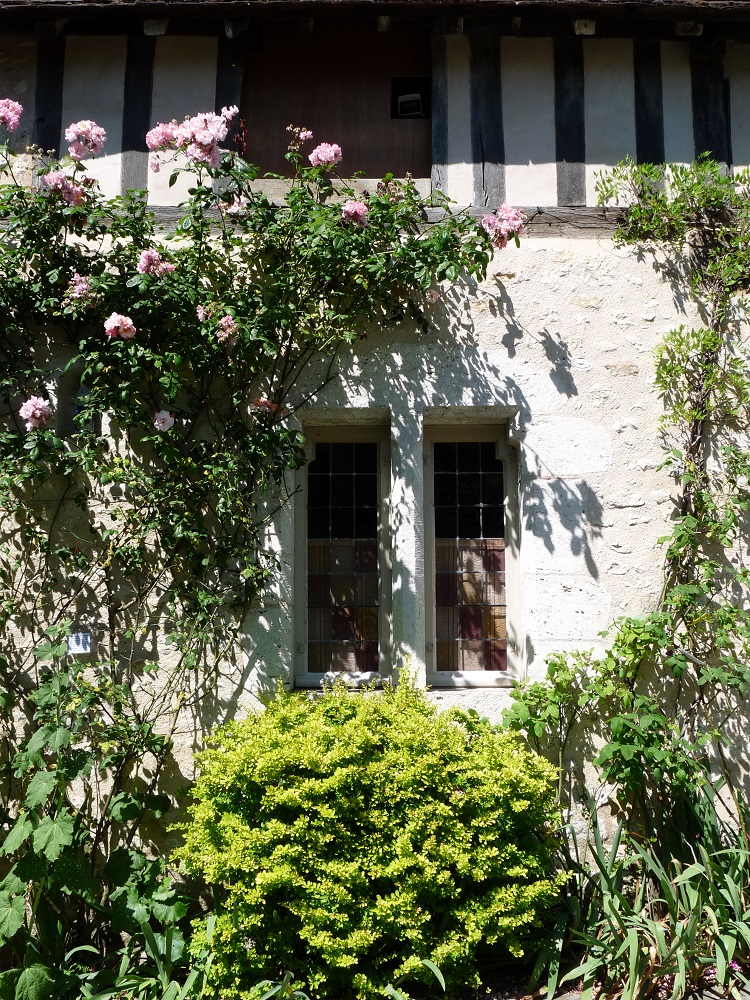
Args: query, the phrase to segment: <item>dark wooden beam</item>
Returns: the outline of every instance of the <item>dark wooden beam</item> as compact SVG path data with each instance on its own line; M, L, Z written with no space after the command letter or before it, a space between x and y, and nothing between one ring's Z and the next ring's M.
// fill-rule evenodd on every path
M505 155L502 104L500 37L498 32L483 31L469 36L470 50L471 147L474 173L473 198L475 205L495 208L505 201Z
M694 137L696 157L707 152L712 158L724 163L730 163L729 142L729 133L723 61L725 46L723 39L705 39L701 37L691 40L691 70Z
M554 38L555 135L558 203L563 206L585 205L586 200L585 169L586 156L585 139L583 46L581 37Z
M553 11L581 17L596 13L625 17L647 15L700 21L736 17L747 19L750 15L750 0L572 0L463 0L398 0L388 4L388 10L415 8L437 11L473 7L490 7L512 11L515 17L522 11ZM160 14L205 13L207 8L232 16L269 7L310 8L364 7L362 0L0 0L0 11L16 11L23 9L38 11L59 11L78 16L84 10L130 11L137 10L145 16L156 16Z
M622 218L622 208L584 207L557 207L543 208L530 206L522 208L527 217L527 237L532 238L549 238L560 237L590 239L611 238ZM150 206L158 225L168 231L172 230L183 214L178 207ZM438 222L446 213L441 209L428 209L427 214L427 225ZM477 219L486 213L486 209L472 207L468 210ZM453 206L453 212L465 211L466 206ZM217 228L219 224L219 215L216 211L215 216Z
M431 183L433 191L445 190L447 181L448 145L448 101L446 40L440 29L440 20L436 19L432 28L432 83L431 106L432 130L432 158Z
M661 47L659 41L645 40L635 40L634 46L635 119L636 129L636 154L638 163L664 163L664 130L661 61Z
M62 101L65 49L65 37L57 28L55 22L40 22L37 26L37 66L35 100L34 142L43 149L59 152L62 123Z

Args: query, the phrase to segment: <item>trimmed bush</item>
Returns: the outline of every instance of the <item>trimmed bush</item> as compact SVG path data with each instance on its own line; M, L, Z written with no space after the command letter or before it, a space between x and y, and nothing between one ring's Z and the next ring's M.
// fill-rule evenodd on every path
M373 997L388 983L403 977L431 977L418 960L430 957L441 969L450 988L476 981L476 951L483 942L520 957L557 896L561 877L551 875L551 852L543 833L555 817L552 766L522 746L514 734L497 731L475 713L439 712L408 682L382 692L351 693L339 686L314 699L303 695L282 696L261 713L218 730L199 758L200 769L180 857L185 870L216 886L217 919L212 944L216 952L208 995L226 1000L244 1000L260 977L274 979L289 970L316 997Z

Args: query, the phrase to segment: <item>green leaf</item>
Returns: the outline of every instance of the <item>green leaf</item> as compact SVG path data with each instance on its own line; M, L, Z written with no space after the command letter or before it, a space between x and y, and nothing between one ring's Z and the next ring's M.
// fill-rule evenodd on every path
M127 792L121 791L116 794L111 800L109 808L109 812L113 819L118 822L122 822L137 818L141 810L141 806L140 801Z
M45 966L38 964L30 966L23 970L16 986L15 1000L50 1000L56 979L51 970Z
M52 771L43 770L36 773L32 778L29 783L24 801L26 806L31 809L45 804L53 791L56 787L58 778L56 772Z
M446 986L444 978L439 968L430 960L426 959L422 959L421 964L430 970L438 981L445 992Z
M56 884L64 891L73 893L89 900L94 900L97 895L97 884L91 873L90 866L85 857L80 854L73 854L68 852L63 854L53 864L50 871L51 876Z
M114 886L121 886L125 885L134 869L133 859L129 851L123 847L119 847L114 850L106 863L101 870L101 875Z
M0 943L4 943L13 937L24 924L25 914L25 898L22 894L13 896L5 892L0 892Z
M6 855L14 853L24 843L32 829L32 825L26 813L22 811L13 827L5 839L2 846L2 853Z
M73 818L67 810L62 810L54 819L48 815L44 817L34 832L33 843L35 851L44 854L48 861L55 861L60 855L64 847L72 844L74 829Z
M162 818L171 807L171 801L168 795L158 794L153 794L146 797L145 803L148 809L154 813L157 818Z
M16 984L21 973L21 969L13 969L0 973L0 1000L15 1000L15 995Z

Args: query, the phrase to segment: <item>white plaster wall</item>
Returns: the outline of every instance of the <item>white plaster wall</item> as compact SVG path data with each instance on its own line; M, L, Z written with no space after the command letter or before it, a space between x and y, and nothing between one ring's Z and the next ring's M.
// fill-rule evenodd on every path
M684 42L663 41L660 46L662 81L663 118L664 126L664 153L667 162L690 163L695 157L693 134L692 103L692 91L689 44Z
M213 112L215 103L217 55L218 45L217 39L198 36L164 36L157 39L154 63L151 127L160 122L179 121L202 112ZM193 175L180 175L174 186L169 188L169 180L173 167L172 163L163 166L158 173L149 172L148 190L150 205L175 205L186 199L188 188L194 184Z
M107 135L103 153L87 159L85 165L88 174L98 180L105 197L116 197L120 192L123 104L127 40L126 36L71 36L66 39L60 145L61 154L66 152L69 144L64 135L65 129L73 122L89 119L104 127Z
M750 167L750 45L730 41L727 45L725 60L725 74L729 82L730 100L730 121L733 163L735 167Z
M597 205L597 199L595 190L596 174L615 165L628 154L636 157L633 43L628 39L586 39L584 43L584 93L586 149L586 201L588 205Z
M523 639L516 676L543 676L546 656L556 650L603 648L601 634L618 616L652 609L660 588L663 553L656 540L668 531L673 483L662 469L657 423L663 407L653 386L652 350L664 332L687 317L676 315L670 290L649 264L604 240L530 238L496 256L489 278L469 296L460 288L444 288L444 299L433 308L437 329L429 335L395 329L372 334L343 361L341 374L312 402L310 411L346 426L355 408L357 423L390 411L394 657L398 665L406 655L424 676L425 632L424 611L431 589L424 579L423 470L423 427L439 412L441 420L471 423L518 411L514 424L519 456L520 532L520 591L514 622ZM292 631L293 597L304 600L304 584L295 593L293 516L291 506L277 520L277 539L285 575L249 630L248 667L258 679L286 675L290 650L305 639ZM462 703L497 719L508 700L508 690L440 690L433 695L442 704Z
M525 39L506 36L502 38L501 59L504 137L505 141L505 181L506 201L513 205L557 205L557 191L554 102L554 63L552 39Z

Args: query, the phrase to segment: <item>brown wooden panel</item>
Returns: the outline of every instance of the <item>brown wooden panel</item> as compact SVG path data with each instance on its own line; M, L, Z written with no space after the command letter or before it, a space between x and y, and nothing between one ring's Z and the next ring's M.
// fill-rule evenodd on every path
M429 119L391 119L391 79L399 77L431 77L431 54L429 26L420 24L394 23L390 31L378 33L374 17L372 23L330 23L315 21L313 33L302 33L294 22L264 25L260 50L249 54L245 77L241 112L248 124L248 157L265 171L288 173L289 166L283 159L287 141L286 126L291 123L312 129L316 139L305 146L306 155L319 142L337 142L343 149L341 172L349 175L359 170L369 177L379 177L389 171L400 177L410 171L414 176L429 177L431 166L431 124Z

